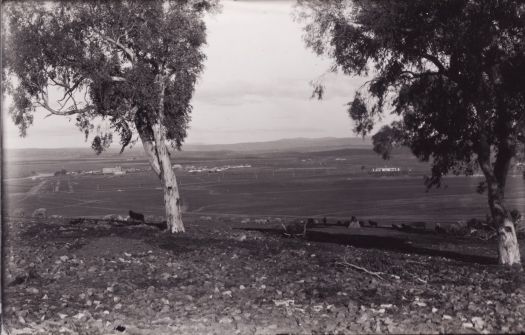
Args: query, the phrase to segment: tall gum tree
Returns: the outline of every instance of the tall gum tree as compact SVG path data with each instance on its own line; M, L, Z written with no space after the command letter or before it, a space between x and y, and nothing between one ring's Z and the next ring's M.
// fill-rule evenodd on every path
M304 36L307 45L318 54L330 56L335 62L334 70L350 75L366 75L372 77L356 94L348 109L349 115L356 123L355 131L363 136L371 132L378 119L385 114L397 115L397 120L386 126L373 136L374 150L387 159L395 145L408 145L417 157L432 164L432 175L427 181L427 187L439 186L441 177L449 173L472 175L477 166L483 172L485 179L478 189L486 190L493 223L498 232L499 264L522 266L514 223L504 201L508 174L512 159L522 150L525 139L525 21L525 4L519 1L503 0L416 0L412 1L396 0L303 0L298 3L298 19L305 23ZM314 92L321 96L323 92L322 87L316 87Z
M202 69L205 56L201 50L206 38L203 16L206 11L216 10L218 4L212 0L177 0L173 1L109 1L53 2L49 3L27 2L4 4L4 60L2 76L7 93L11 95L13 103L9 111L22 136L33 121L33 113L42 109L51 115L69 116L87 136L95 132L92 147L98 154L110 146L114 133L119 134L122 151L129 145L140 138L152 169L159 178L163 189L168 231L183 232L180 193L170 158L170 147L180 148L185 138L191 110L190 102L194 91L194 85ZM102 132L94 126L99 118L109 121L110 131ZM59 98L51 99L57 92L61 93Z

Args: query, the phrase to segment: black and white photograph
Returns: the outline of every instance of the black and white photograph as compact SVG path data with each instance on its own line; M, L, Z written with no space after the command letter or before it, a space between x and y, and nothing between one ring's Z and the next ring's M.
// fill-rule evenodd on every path
M525 332L525 123L525 3L520 0L26 0L1 2L1 240L0 335L122 335L435 334L509 334Z

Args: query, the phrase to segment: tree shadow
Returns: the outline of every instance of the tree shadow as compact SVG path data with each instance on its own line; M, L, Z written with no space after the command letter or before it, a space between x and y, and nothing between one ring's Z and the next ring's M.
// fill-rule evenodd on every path
M396 236L379 236L368 234L341 234L326 232L315 230L311 230L307 232L306 238L308 241L349 245L359 248L370 249L374 249L404 253L408 253L436 257L442 257L454 260L471 263L476 263L486 265L492 265L497 264L497 259L494 257L464 253L456 251L444 250L440 250L411 244L410 240ZM251 231L257 231L269 234L282 236L282 230L273 228L239 228L239 229Z

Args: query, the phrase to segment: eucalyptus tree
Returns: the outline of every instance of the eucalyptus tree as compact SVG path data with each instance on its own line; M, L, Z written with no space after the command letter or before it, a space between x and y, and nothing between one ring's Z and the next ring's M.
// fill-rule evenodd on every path
M504 200L507 178L511 162L525 142L525 18L525 4L519 1L505 0L416 0L412 1L396 0L305 0L299 2L299 16L305 23L305 40L307 45L318 54L327 55L334 60L334 69L349 75L363 75L372 78L356 94L348 109L349 114L356 123L355 132L364 135L370 133L379 119L387 114L397 115L396 120L373 136L375 150L387 159L393 147L400 144L409 146L417 157L424 161L431 161L432 175L427 181L427 186L439 186L442 176L450 173L471 175L478 166L485 178L479 189L486 189L492 219L499 236L499 263L509 265L521 263L515 228ZM316 88L315 92L322 96L323 88Z
M3 80L14 102L9 112L24 137L36 111L44 110L51 115L67 116L75 120L76 125L87 136L94 132L92 147L98 154L108 148L113 139L113 133L120 137L121 152L129 145L140 138L152 168L160 179L164 193L167 224L170 232L184 232L181 216L181 204L178 185L170 162L170 147L180 149L186 135L192 107L190 103L196 81L203 68L204 54L202 50L206 37L204 13L217 7L217 3L211 0L137 1L110 1L16 2L4 4L4 59ZM94 126L100 118L110 122L110 131L101 132Z

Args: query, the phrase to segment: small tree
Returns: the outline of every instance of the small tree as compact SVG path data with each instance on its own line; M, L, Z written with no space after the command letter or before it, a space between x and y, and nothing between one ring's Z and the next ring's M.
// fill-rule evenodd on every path
M184 228L181 217L179 190L170 160L169 145L180 148L186 135L191 109L190 101L205 56L200 49L205 42L205 26L202 19L203 12L216 6L213 0L190 0L160 1L94 1L43 3L38 2L12 3L4 5L5 39L3 79L14 101L10 112L23 137L33 121L33 115L37 108L46 110L50 115L73 116L77 126L87 136L96 131L91 147L99 154L112 143L112 132L120 136L121 152L136 139L133 134L138 133L152 168L159 178L163 187L167 224L170 232L183 232ZM102 132L93 125L97 118L108 120L112 126L110 132ZM53 102L50 92L62 92Z
M509 265L521 263L516 233L509 210L504 206L504 195L510 163L525 140L525 5L520 1L464 0L412 0L373 0L363 1L339 0L329 1L300 1L299 15L305 22L305 43L316 52L330 56L335 60L334 70L339 69L350 75L366 75L373 77L356 94L353 102L349 104L349 114L356 123L356 132L364 136L370 132L378 119L387 112L398 116L397 121L381 129L373 138L375 151L387 159L395 145L408 145L419 159L432 162L432 175L427 181L427 187L439 186L441 177L449 173L470 175L478 165L486 178L480 189L486 189L492 219L499 233L499 263ZM314 92L324 92L318 88Z

